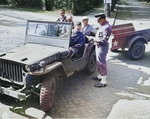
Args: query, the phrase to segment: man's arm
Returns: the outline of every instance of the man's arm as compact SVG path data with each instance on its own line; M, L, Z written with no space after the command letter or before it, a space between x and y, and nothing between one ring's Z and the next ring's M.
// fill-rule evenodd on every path
M105 30L105 33L101 32L98 33L99 37L96 37L94 40L95 42L100 43L104 43L104 44L108 42L106 41L108 41L111 34L111 30L108 26Z
M84 36L80 36L78 40L78 43L71 47L73 48L77 48L82 49L85 45L85 41Z
M92 25L91 26L91 32L95 34L96 34L96 30L94 29Z

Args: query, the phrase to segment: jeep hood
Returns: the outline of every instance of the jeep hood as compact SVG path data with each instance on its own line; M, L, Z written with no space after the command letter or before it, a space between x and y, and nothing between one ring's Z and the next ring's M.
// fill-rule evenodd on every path
M4 59L13 61L18 62L24 64L30 65L35 63L46 58L58 53L62 52L67 51L67 49L59 47L54 46L50 46L37 44L26 44L22 46L15 49L13 49L9 51L2 55L1 55L0 59Z

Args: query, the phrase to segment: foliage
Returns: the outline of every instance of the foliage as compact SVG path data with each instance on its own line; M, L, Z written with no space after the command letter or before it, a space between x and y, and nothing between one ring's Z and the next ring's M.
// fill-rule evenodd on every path
M31 8L36 8L41 9L42 7L42 0L12 0L12 4L18 7Z
M114 11L115 6L119 0L112 0L111 11Z
M8 0L0 0L0 5L4 4L2 5L4 5L8 4Z
M148 2L149 4L150 0L139 0L137 1L144 2Z
M43 5L45 6L46 10L51 11L49 10L56 9L62 9L62 8L66 10L73 10L73 14L81 14L81 13L91 9L102 4L103 2L103 0L11 0L11 2L12 5L18 7L27 8L31 8L31 9L33 8L42 9ZM10 1L10 0L0 0L0 2L3 1L3 2L6 1Z
M66 9L72 9L72 0L55 0L54 3L54 8L57 9L63 9L61 8Z
M103 0L55 0L54 6L56 10L57 9L63 8L69 10L73 10L73 13L76 14L80 14L85 11L93 8L94 7L95 7L102 4L103 2Z
M50 9L51 11L54 5L54 0L45 0L45 4L46 10L50 11Z

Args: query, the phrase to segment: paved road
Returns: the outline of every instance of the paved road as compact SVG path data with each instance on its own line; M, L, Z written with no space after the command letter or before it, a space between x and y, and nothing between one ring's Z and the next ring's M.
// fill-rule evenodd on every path
M123 52L113 53L109 51L107 59L108 71L107 81L108 85L106 88L95 88L94 84L98 82L90 79L98 74L97 70L93 75L88 75L83 71L79 72L68 79L64 82L64 86L56 91L55 101L52 109L49 113L45 113L40 110L39 103L39 97L35 95L31 95L26 101L22 101L20 102L12 98L5 96L0 95L0 119L13 118L13 119L28 118L51 118L49 117L58 118L107 118L113 107L114 106L114 110L116 109L114 105L115 104L119 101L123 99L130 101L137 102L137 100L145 101L149 101L150 97L149 76L150 78L150 44L146 46L146 51L142 59L135 61L130 60L127 56L127 51ZM26 19L21 19L10 17L0 13L0 52L4 52L10 49L23 44L24 42ZM146 117L150 117L149 113L145 109L149 109L144 107L145 102L140 108L147 114ZM121 117L127 117L127 115L131 115L132 118L136 117L140 117L142 115L134 115L128 113ZM132 114L138 114L136 108L130 109L130 112L135 112ZM126 106L127 102L118 106L124 106L123 110L124 109L129 110ZM137 26L137 24L140 25L141 21L131 21ZM143 29L144 25L150 25L146 20L141 26ZM109 117L114 117L113 111ZM31 14L26 13L27 15L32 16ZM142 82L139 81L142 77ZM130 22L129 20L124 22ZM138 107L138 105L135 106Z

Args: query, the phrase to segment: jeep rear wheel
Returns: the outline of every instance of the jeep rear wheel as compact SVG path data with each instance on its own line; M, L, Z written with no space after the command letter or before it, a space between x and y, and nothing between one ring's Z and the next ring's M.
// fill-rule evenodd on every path
M135 42L129 50L128 53L128 55L131 59L136 60L140 59L143 55L145 51L145 46L143 42L142 41L138 41L136 42Z
M92 50L90 54L88 62L87 69L88 74L91 74L95 72L96 68L96 57L95 50Z
M50 111L50 110L52 107L54 102L55 92L56 86L55 79L53 78L49 78L49 76L47 76L43 81L40 93L40 106L43 111L46 111L44 112Z

